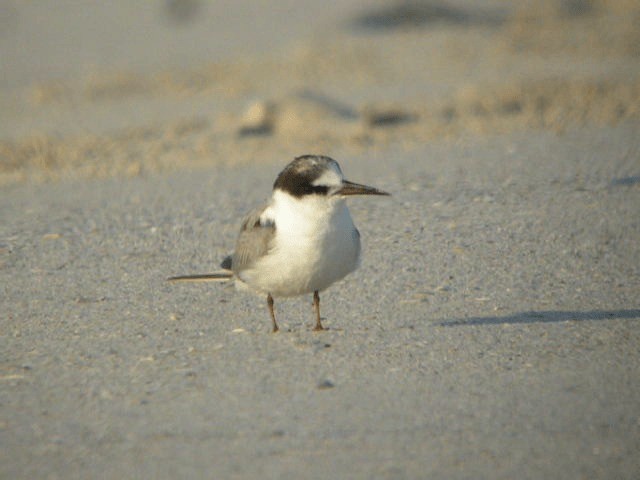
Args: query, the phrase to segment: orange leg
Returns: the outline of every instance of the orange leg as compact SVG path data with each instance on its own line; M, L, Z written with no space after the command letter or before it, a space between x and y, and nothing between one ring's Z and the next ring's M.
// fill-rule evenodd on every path
M314 309L316 316L316 324L314 328L314 331L321 331L326 329L321 325L320 308L320 302L319 293L318 291L314 291L313 299L313 303Z
M274 310L274 302L273 298L270 293L269 293L267 297L267 302L272 322L273 327L272 332L278 332L279 328L276 321Z

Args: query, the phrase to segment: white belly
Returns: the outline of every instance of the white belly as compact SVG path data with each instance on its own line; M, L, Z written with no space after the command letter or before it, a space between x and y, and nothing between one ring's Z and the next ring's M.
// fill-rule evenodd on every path
M326 212L315 212L311 215L276 220L276 234L272 249L267 256L257 262L249 269L240 272L239 278L251 288L263 293L270 293L274 296L294 296L323 290L353 271L358 267L360 254L360 239L345 203L341 201L336 207Z

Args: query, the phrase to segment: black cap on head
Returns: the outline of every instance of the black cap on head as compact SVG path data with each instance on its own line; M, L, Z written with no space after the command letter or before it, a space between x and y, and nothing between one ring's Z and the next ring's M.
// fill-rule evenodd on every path
M329 157L318 155L303 155L296 158L283 169L276 179L273 188L283 190L295 197L300 197L314 194L323 195L327 195L330 189L330 185L314 184L327 170L334 171L338 175L342 176L340 168L337 162Z

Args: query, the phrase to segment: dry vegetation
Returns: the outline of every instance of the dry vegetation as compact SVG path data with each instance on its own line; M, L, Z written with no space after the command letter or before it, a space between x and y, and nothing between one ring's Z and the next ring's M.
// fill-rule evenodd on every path
M257 60L243 59L233 63L206 65L197 70L162 72L148 76L123 72L95 74L74 82L45 82L25 87L24 101L31 109L63 109L70 105L126 102L134 98L225 98L235 105L260 93L262 97L245 112L234 108L211 113L210 119L197 116L101 134L78 133L60 136L37 132L30 136L0 140L0 183L78 177L133 176L146 172L207 165L255 161L259 151L268 157L293 151L361 150L401 141L407 148L436 138L453 137L466 133L476 134L505 133L526 129L547 129L560 134L567 129L588 125L613 125L625 121L640 121L640 7L636 1L530 1L496 24L461 27L439 26L453 29L444 51L434 61L463 70L473 56L477 64L512 68L521 74L470 77L456 83L445 95L409 95L403 99L367 101L345 105L316 87L326 80L364 89L402 80L403 74L397 56L380 54L379 45L362 36L344 37L338 42L297 48L291 55ZM523 75L529 62L560 64L567 58L577 65L602 65L613 59L620 68L609 71L605 67L560 74L542 69L534 75ZM402 29L384 38L390 52L406 50L411 42L430 42L428 27L417 29Z

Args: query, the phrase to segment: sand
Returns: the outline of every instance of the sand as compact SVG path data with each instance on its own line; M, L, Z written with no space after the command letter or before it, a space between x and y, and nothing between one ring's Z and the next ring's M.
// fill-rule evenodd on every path
M640 7L637 2L588 1L405 3L347 2L331 10L319 2L282 4L281 10L252 6L253 29L245 27L249 3L210 4L184 0L143 7L116 2L109 8L5 3L0 52L7 68L0 90L0 477L7 478L426 478L635 478L640 468L640 222ZM364 257L361 269L321 295L326 333L312 333L311 297L276 302L282 332L273 336L263 299L220 285L175 285L164 282L167 276L213 270L233 245L242 214L268 197L274 176L293 156L310 152L334 155L349 179L392 191L392 198L354 199L350 208L363 237Z

